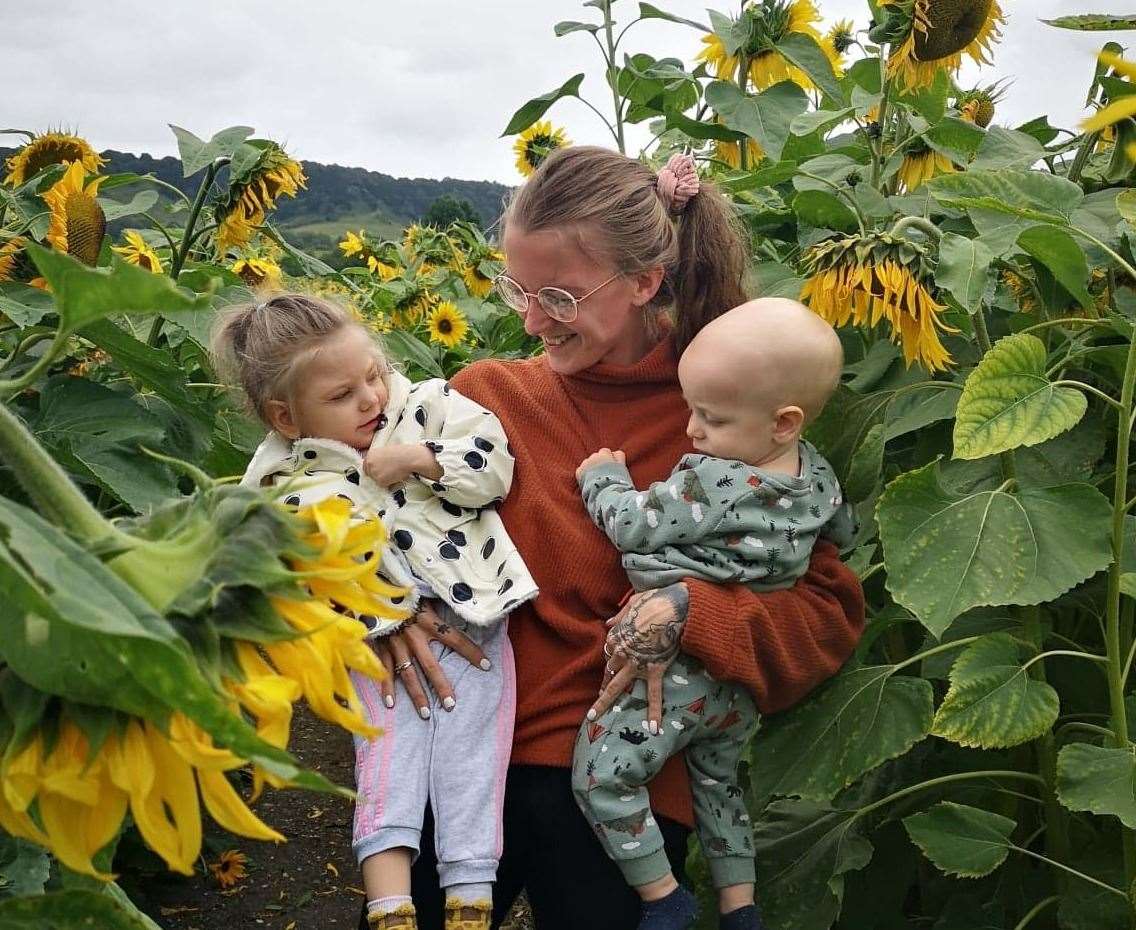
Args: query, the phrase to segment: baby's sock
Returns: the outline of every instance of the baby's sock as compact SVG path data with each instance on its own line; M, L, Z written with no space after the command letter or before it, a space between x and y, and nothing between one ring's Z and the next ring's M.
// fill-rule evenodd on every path
M391 896L367 901L367 922L370 930L417 930L416 913L411 896Z
M641 920L637 930L688 930L697 916L697 902L694 896L680 884L676 889L662 899L643 903Z
M465 883L448 886L445 890L445 930L490 930L492 914L492 883Z
M725 914L720 914L719 925L720 930L766 930L765 925L762 921L755 905L751 904Z

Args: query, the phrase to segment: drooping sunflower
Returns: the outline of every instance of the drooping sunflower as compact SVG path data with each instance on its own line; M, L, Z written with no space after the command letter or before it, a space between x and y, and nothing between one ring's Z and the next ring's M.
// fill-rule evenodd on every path
M749 57L748 78L754 89L760 90L784 80L791 80L806 88L814 87L813 82L803 71L792 64L777 50L777 44L791 33L807 34L819 43L836 71L840 66L839 55L825 44L817 26L820 21L820 15L813 0L759 0L744 8L735 26L749 37L741 50ZM715 32L702 36L703 49L696 55L696 60L706 62L717 78L737 81L740 57L728 53L722 40Z
M225 198L217 205L215 212L219 225L216 236L217 249L222 254L232 247L239 247L248 243L257 227L263 224L268 211L273 209L279 196L295 197L299 190L306 187L306 179L301 164L289 157L280 146L272 142L261 142L262 155L251 169L233 180Z
M1005 19L998 0L881 0L890 15L879 33L873 30L873 37L882 36L892 43L887 67L890 74L896 77L903 88L911 90L931 86L939 69L945 69L951 76L958 73L964 52L977 64L991 64L991 46L999 39Z
M22 250L25 242L25 238L17 236L0 244L0 282L12 280L18 262L19 254Z
M810 276L802 289L801 299L833 326L853 325L874 327L884 320L888 324L892 341L900 345L907 365L917 361L930 371L945 370L953 361L940 340L940 332L956 332L939 318L944 308L932 296L933 278L928 254L922 246L880 231L863 236L852 236L826 240L809 249L805 257L805 266Z
M222 889L229 889L247 876L246 865L248 860L246 854L231 849L221 853L217 861L209 863L208 869Z
M139 233L133 230L126 230L124 234L125 244L121 246L113 246L111 250L122 256L127 263L139 266L156 274L161 274L163 270L160 258L154 249L148 245Z
M8 174L5 179L5 183L15 186L22 184L50 165L81 163L87 174L96 174L105 162L87 141L74 134L62 132L48 132L36 136L7 160Z
M740 150L740 143L734 142L715 140L713 150L713 156L715 160L722 162L734 169L739 169L741 165ZM748 164L751 168L759 163L764 157L764 152L761 146L751 138L746 139Z
M107 223L105 213L95 197L101 178L94 178L85 183L86 169L81 161L75 161L68 168L62 178L42 196L52 215L46 240L57 250L71 255L86 264L93 266L98 258Z
M996 106L1005 95L1005 87L996 82L984 87L976 87L960 94L954 103L962 118L982 128L989 126L995 115Z
M1038 303L1036 292L1030 280L1020 272L1006 268L1002 271L1000 277L1003 284L1013 298L1021 312L1031 313L1037 309Z
M362 254L366 248L365 235L365 230L360 229L359 233L355 233L349 230L345 232L345 239L339 242L338 246L346 258Z
M280 287L282 278L282 271L279 265L270 259L262 257L246 257L238 259L229 269L237 275L250 287L255 288L264 287L275 289Z
M538 121L521 133L514 142L513 150L516 157L515 164L517 169L522 176L529 177L551 153L557 149L571 145L563 128L553 127L551 121Z
M463 253L457 243L454 243L454 259L451 266L462 278L470 295L484 300L492 290L493 277L499 272L505 256L498 250L481 242L471 249L468 255ZM488 263L488 271L482 266Z
M447 301L442 301L430 312L428 320L429 338L431 342L453 348L463 340L469 329L468 321L454 303Z
M395 265L384 262L374 255L367 257L367 266L370 271L378 276L383 281L390 281L399 275L400 269Z
M844 63L844 56L855 43L855 26L852 20L844 19L835 22L820 42L822 47L833 64L834 70L838 76L843 73Z
M907 145L898 173L898 178L904 190L909 193L915 190L926 181L940 174L951 173L956 170L951 160L933 149L921 139Z

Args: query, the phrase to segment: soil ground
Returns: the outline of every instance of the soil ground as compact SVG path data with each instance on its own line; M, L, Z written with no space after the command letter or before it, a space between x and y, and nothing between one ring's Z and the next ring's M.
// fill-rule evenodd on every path
M278 845L222 835L207 836L204 862L214 862L222 850L236 849L248 856L247 876L228 889L222 889L201 861L193 877L127 867L119 881L135 903L165 930L240 930L251 927L272 930L352 930L357 926L365 894L351 848L352 801L340 797L300 791L275 791L268 787L254 809L264 821L289 838L287 843ZM339 785L353 787L353 745L349 734L316 718L303 705L297 707L290 747L301 763ZM506 925L511 930L523 930L531 925L523 916L523 901L514 920Z

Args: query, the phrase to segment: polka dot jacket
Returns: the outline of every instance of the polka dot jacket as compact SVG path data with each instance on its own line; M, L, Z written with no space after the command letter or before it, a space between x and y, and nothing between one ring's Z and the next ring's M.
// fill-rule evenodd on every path
M381 573L387 580L448 603L463 619L480 626L490 625L539 592L494 507L509 492L515 462L501 423L493 413L458 393L440 378L413 384L399 372L390 372L390 396L371 445L423 443L430 448L444 473L435 481L415 476L388 489L378 485L363 472L363 457L356 449L332 440L304 438L292 442L272 431L257 449L241 482L247 486L275 486L283 502L300 507L337 495L350 500L357 511L374 513L384 520L390 536L387 551L383 553ZM399 626L395 621L373 631L380 636Z

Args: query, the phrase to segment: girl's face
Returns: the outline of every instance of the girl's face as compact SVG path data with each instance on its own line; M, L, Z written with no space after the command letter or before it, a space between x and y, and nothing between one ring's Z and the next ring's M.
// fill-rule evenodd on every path
M362 327L351 324L327 339L296 374L292 402L270 401L269 416L275 429L290 440L302 437L336 440L360 450L368 449L379 424L379 417L388 399L388 390L381 376L379 360L371 339Z
M663 272L661 267L643 273L619 276L590 296L579 305L577 318L569 323L555 321L545 313L535 298L530 298L524 322L526 332L542 339L550 366L558 373L568 375L583 371L597 364L631 365L643 358L654 344L646 323L643 308L659 289ZM557 229L532 232L510 225L506 230L503 241L508 275L532 295L545 286L559 287L579 298L596 288L615 273L615 268L600 264L582 252L569 236Z

